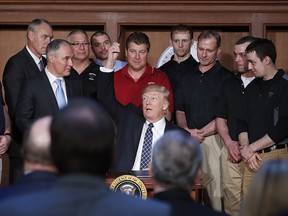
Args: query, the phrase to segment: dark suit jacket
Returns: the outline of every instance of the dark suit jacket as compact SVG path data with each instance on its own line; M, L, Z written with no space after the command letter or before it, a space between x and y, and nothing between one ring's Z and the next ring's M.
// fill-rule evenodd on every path
M3 84L5 91L5 100L7 104L9 111L9 115L11 119L13 138L13 142L11 142L9 149L9 156L17 157L21 157L20 150L21 138L21 134L16 127L15 122L15 116L16 106L21 86L25 80L29 79L35 76L40 73L39 69L31 56L25 46L22 50L13 56L7 61L3 74ZM45 58L43 56L43 62L46 67L47 62Z
M99 80L101 80L98 84L99 87L98 92L98 99L104 106L116 122L117 127L116 148L116 152L114 164L113 171L120 172L128 172L132 169L135 159L142 130L144 124L146 120L143 115L141 110L133 104L128 104L126 107L116 101L114 92L113 81L113 74L100 72L99 75ZM188 134L185 130L179 127L175 124L167 120L166 121L165 132L172 130L180 130Z
M1 216L14 216L18 215L25 216L30 216L34 215L41 216L90 216L159 216L168 216L170 209L168 205L158 202L150 200L144 200L116 192L109 191L105 182L101 179L95 176L83 175L67 175L62 177L51 187L47 190L7 200L3 202L0 202Z
M51 186L58 178L58 177L55 173L43 171L35 171L26 175L23 175L19 181L7 187L0 189L0 201L13 197L20 196L18 195L23 195L45 189Z
M171 207L171 212L172 212L171 216L192 216L190 215L197 216L217 216L226 215L226 214L219 212L214 211L212 208L203 205L194 201L191 197L189 193L189 192L179 189L171 189L169 190L157 193L154 194L154 198L161 201L168 203Z
M51 115L57 113L59 109L52 87L46 74L44 71L43 71L36 76L28 80L26 80L22 86L21 91L18 98L17 106L16 121L16 125L19 129L23 133L26 129L32 122L34 120L44 116ZM78 80L70 80L64 78L65 80L66 90L68 101L74 98L81 97L82 95L82 91L81 82Z

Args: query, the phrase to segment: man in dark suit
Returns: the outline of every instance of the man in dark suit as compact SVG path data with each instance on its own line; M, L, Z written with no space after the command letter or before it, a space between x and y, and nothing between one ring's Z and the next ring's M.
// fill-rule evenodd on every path
M163 137L158 140L154 146L152 156L152 162L150 168L150 173L154 182L153 181L154 191L154 198L168 203L172 208L172 216L184 216L189 215L202 216L225 215L210 208L194 201L191 197L190 192L197 176L199 176L202 159L202 153L200 147L200 143L194 138L189 135L186 135L177 131L171 131L166 133Z
M10 171L10 183L15 182L21 176L22 170L22 160L20 151L21 147L22 139L22 133L18 131L15 125L15 114L17 101L21 86L25 80L29 79L40 73L40 72L46 64L46 59L41 55L44 55L46 51L46 47L53 37L53 32L51 24L47 20L41 19L34 19L29 25L27 31L27 45L19 52L8 60L3 73L3 83L5 91L5 99L8 107L9 113L11 119L12 127L13 140L10 145L9 149Z
M146 133L152 122L152 137L151 148L152 148L154 144L166 131L173 130L180 130L184 133L188 133L184 130L166 119L164 115L168 112L169 102L169 91L163 86L156 85L152 84L147 86L142 93L142 113L139 108L132 104L125 106L122 105L116 101L113 85L113 70L114 60L117 59L117 54L119 51L119 45L115 43L108 49L109 55L105 68L101 67L99 77L100 83L99 81L98 100L104 105L116 122L117 127L116 150L115 160L114 162L113 171L122 172L128 172L132 170L138 170L147 169L147 166L142 167L143 161L143 154L146 154L145 147L145 139ZM149 151L148 160L151 158L151 150Z
M55 181L58 177L56 173L57 170L53 163L52 158L50 152L50 126L52 118L48 116L39 119L34 122L24 138L23 146L22 150L24 161L24 174L19 181L7 187L0 190L0 201L6 199L17 196L22 195L33 192L50 187Z
M23 133L31 122L36 119L48 115L52 115L59 111L60 107L68 103L70 99L77 97L81 97L82 93L81 82L78 80L73 80L65 79L65 77L69 75L72 65L72 50L70 45L66 40L56 39L49 43L46 53L47 59L47 66L43 72L32 78L24 82L19 95L17 104L16 125ZM65 104L60 104L56 94L60 91L63 93L62 97L62 102ZM56 82L60 80L60 87Z
M59 180L50 188L44 191L7 200L4 202L0 202L1 215L8 215L12 216L17 215L27 216L34 215L44 216L48 215L59 216L67 215L72 216L78 216L82 215L89 216L113 216L117 215L126 216L160 216L168 216L170 208L166 205L155 201L140 199L117 192L110 192L103 178L111 164L116 130L113 122L109 115L95 102L88 99L80 99L71 102L53 117L51 128L51 152L53 160L61 176ZM17 202L17 208L14 207Z

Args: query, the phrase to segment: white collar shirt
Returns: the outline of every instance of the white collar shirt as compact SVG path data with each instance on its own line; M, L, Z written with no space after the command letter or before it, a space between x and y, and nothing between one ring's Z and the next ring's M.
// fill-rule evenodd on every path
M134 163L132 170L140 170L140 166L142 150L144 141L144 137L147 129L150 122L146 121L143 125L143 126L137 151ZM164 134L166 124L165 117L163 117L163 118L153 124L154 127L152 129L153 134L152 145L152 150L153 152L153 147L154 145Z

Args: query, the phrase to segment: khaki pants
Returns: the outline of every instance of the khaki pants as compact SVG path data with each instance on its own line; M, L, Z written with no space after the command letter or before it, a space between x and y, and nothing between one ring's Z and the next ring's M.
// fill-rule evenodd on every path
M215 134L205 138L201 144L201 146L203 154L203 162L202 171L214 179L207 185L207 190L211 203L212 206L215 210L222 211L221 198L222 197L221 186L222 182L221 181L221 174L220 159L222 147L221 139L219 135Z
M287 147L282 149L276 150L274 150L270 152L264 153L260 153L260 155L262 159L262 161L260 165L264 162L271 159L288 159L288 154ZM255 173L254 171L250 170L248 166L246 164L245 166L243 180L243 188L244 198L247 193L252 180Z
M231 162L227 160L228 154L228 150L226 146L223 141L223 146L221 158L222 178L223 195L224 207L226 213L232 216L240 215L239 214L240 209L240 205L242 198L242 181L245 164L242 160L240 163L231 163Z

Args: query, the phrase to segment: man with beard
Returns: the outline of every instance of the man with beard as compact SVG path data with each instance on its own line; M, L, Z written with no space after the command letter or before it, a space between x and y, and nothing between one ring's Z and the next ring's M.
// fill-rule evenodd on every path
M91 37L91 48L96 58L95 63L100 66L102 67L106 65L108 58L108 50L110 46L111 48L112 43L110 38L108 34L106 32L99 30L101 31L96 31ZM115 60L114 66L114 70L115 72L123 68L123 67L128 63L123 61L117 60Z

